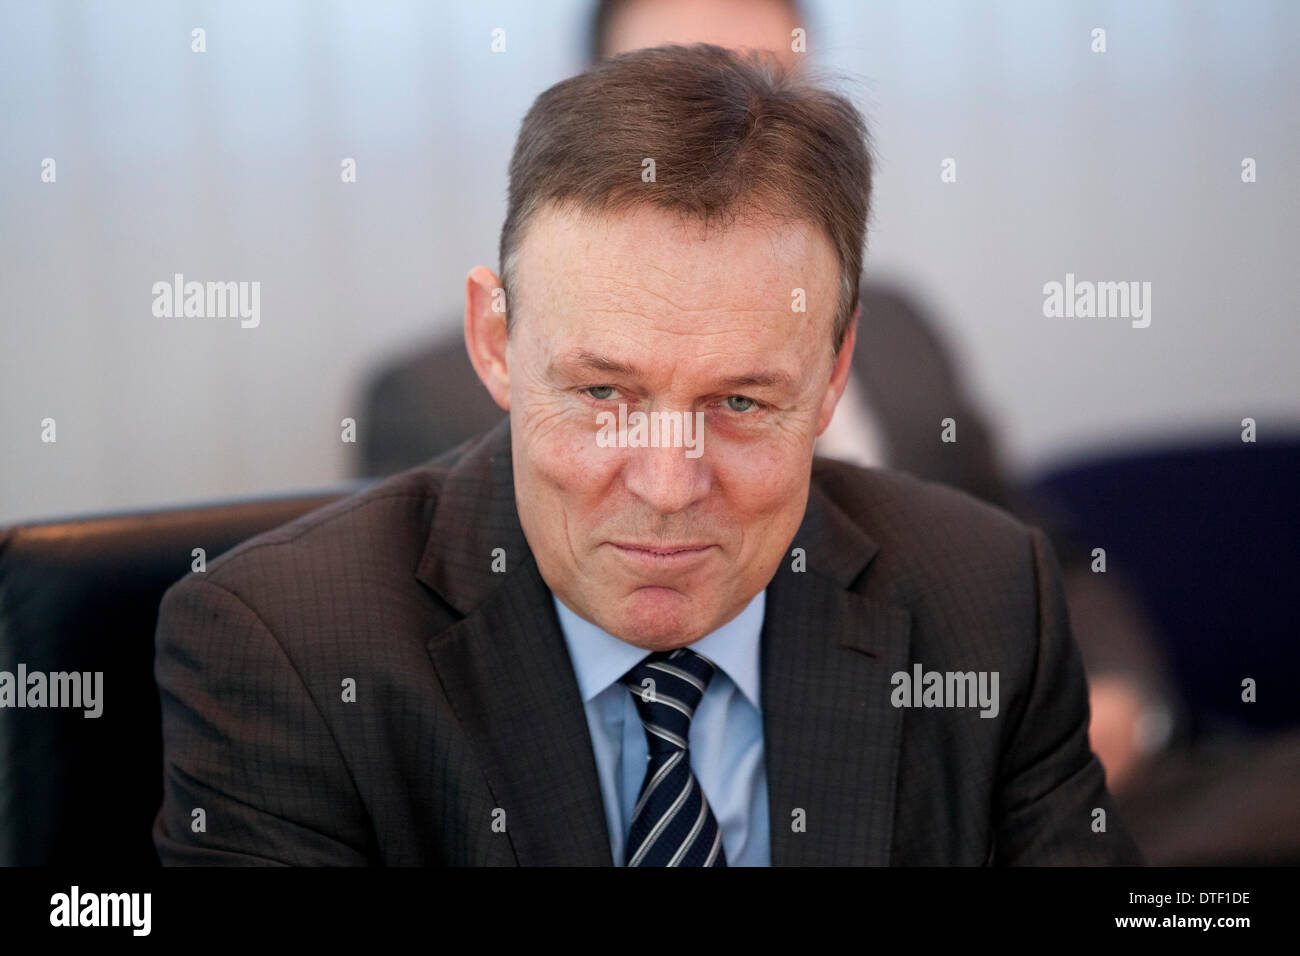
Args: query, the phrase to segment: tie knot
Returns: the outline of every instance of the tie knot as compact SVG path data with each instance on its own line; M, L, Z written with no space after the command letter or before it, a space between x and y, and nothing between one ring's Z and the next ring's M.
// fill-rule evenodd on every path
M686 648L679 648L672 651L652 653L625 674L622 681L632 695L645 728L651 754L688 749L690 722L715 671L715 665L705 657Z

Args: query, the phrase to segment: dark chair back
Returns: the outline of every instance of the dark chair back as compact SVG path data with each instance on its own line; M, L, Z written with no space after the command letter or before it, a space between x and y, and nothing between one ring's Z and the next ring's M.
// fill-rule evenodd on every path
M330 502L347 491L145 513L55 521L0 529L0 672L72 673L102 673L102 715L87 718L84 709L0 707L0 865L94 864L118 866L158 865L149 832L162 795L160 702L153 675L154 637L158 606L166 588L191 570L193 548L203 548L208 561L240 542Z

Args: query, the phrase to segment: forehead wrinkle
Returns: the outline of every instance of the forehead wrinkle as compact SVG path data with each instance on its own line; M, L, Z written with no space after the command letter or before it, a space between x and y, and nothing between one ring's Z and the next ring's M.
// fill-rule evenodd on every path
M770 315L776 317L785 315L783 310L769 307L746 309L735 308L724 306L714 306L695 309L686 309L680 310L683 315L698 315L716 313L720 313L740 315ZM586 314L607 314L634 315L648 319L654 318L646 313L623 307L613 308L591 308L585 307L581 310Z
M688 266L683 272L643 257L644 247L639 245L635 268L667 277L667 285L682 286L681 290L663 291L648 284L644 275L629 277L628 270L618 268L619 244L596 243L609 259L593 264L588 257L594 243L592 238L575 234L571 224L562 230L580 243L581 250L562 250L552 243L540 252L553 263L546 270L554 279L563 274L563 281L550 283L553 299L564 300L561 290L565 285L596 298L612 298L618 305L598 308L582 305L583 312L635 312L645 316L645 307L628 308L623 302L641 297L658 302L683 315L784 313L783 307L761 305L740 307L713 304L719 286L726 285L725 294L730 297L785 302L790 293L786 283L807 284L801 278L786 274L795 266L800 272L806 264L793 263L777 249L789 245L767 228L764 245L770 253L743 274L734 270L717 275L701 275L692 279L708 261L671 256L666 258L668 265ZM696 306L681 303L682 293L688 298L705 297L705 302Z
M686 313L700 310L680 305L669 296L638 283L621 274L596 274L585 272L580 275L586 284L603 281L630 288L632 292L622 292L613 289L601 288L595 290L598 294L612 297L619 301L626 297L646 296L666 304L678 312ZM601 310L604 311L622 311L620 308Z
M716 295L715 288L725 276L704 276L693 278L676 275L667 269L651 262L639 261L639 267L647 267L670 277L688 293L700 293L702 285L706 303L698 306L684 305L667 292L659 291L621 271L609 272L595 272L585 269L577 271L578 288L595 286L590 292L619 299L643 295L664 303L681 313L735 312L739 313L771 311L781 311L770 306L734 307L712 305L710 300ZM755 271L758 279L770 278L768 282L754 281L754 277L727 291L731 293L756 291L759 297L784 301L789 294L784 285L778 283L779 270L765 268ZM601 283L618 287L614 288L602 287Z
M768 319L764 324L781 322L794 313L787 311L791 293L783 287L778 291L772 293L768 300L775 304L747 306L709 303L694 307L684 306L667 296L623 279L623 284L634 290L626 293L609 290L593 290L599 297L614 300L608 305L590 305L577 303L577 308L582 314L599 315L632 315L640 317L652 323L674 317L666 313L652 314L644 311L645 305L635 300L642 295L666 304L679 316L756 316Z

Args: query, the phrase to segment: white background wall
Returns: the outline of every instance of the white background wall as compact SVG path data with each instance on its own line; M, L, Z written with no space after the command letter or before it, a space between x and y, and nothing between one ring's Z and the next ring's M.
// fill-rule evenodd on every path
M339 442L339 419L357 414L361 379L375 364L456 318L466 271L480 261L494 267L509 154L520 119L537 92L581 68L588 6L584 0L471 2L3 2L0 16L0 521L313 488L350 476L356 448ZM849 77L847 89L872 122L880 163L868 273L910 284L933 310L999 429L1008 460L1021 471L1100 447L1208 437L1235 439L1242 416L1258 418L1262 437L1300 428L1296 281L1300 234L1300 4L1289 2L826 2L809 4L809 55ZM1042 285L1071 271L1081 278L1153 282L1153 323L1141 331L1122 321L1044 319ZM260 280L261 326L242 330L236 320L154 319L151 285L178 272L199 280ZM359 182L340 183L341 158L357 158ZM1242 157L1257 158L1259 182L1240 182ZM939 181L942 158L957 158L958 183ZM1107 29L1108 52L1090 53L1091 29ZM190 52L192 27L207 29L207 53ZM58 443L40 442L40 421L56 418ZM489 51L492 28L506 28L507 53ZM57 160L58 183L39 181L44 157Z

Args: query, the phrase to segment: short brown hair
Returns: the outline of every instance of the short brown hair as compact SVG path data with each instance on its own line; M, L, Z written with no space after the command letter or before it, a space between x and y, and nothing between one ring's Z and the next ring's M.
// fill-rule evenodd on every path
M506 290L508 322L514 311L509 282L524 229L539 210L554 203L607 214L645 205L679 213L690 220L728 225L743 213L758 212L809 222L826 231L840 263L841 279L832 343L838 352L856 309L871 190L872 161L866 124L848 99L785 72L774 58L757 52L741 53L706 44L639 50L615 56L541 93L525 116L510 164L508 207L499 246L502 283ZM655 182L642 182L642 162L647 156L655 160Z

